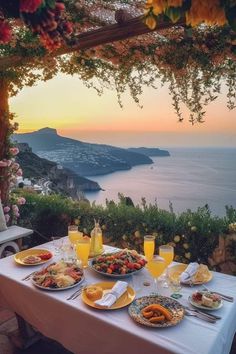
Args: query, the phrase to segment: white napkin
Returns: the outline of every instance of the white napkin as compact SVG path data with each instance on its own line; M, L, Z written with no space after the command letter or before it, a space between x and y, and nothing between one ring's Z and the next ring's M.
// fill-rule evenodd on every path
M196 273L199 267L199 264L195 262L194 263L190 263L183 273L180 276L180 281L183 283L187 283L191 280L191 276L192 278Z
M117 300L118 298L124 294L127 289L129 283L121 281L117 281L113 288L100 299L95 301L95 304L102 307L107 308L111 307Z

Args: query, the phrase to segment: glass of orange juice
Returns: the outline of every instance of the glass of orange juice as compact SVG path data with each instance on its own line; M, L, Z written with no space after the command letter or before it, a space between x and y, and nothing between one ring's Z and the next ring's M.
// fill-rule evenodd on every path
M68 228L68 236L71 243L75 245L77 242L78 241L83 238L83 233L79 231L78 230L78 226L76 225L69 225Z
M86 236L76 242L76 251L77 257L82 263L83 268L86 268L88 265L88 261L90 250L90 238Z
M168 275L168 266L170 265L174 258L174 248L170 245L163 245L159 247L159 254L165 261L165 265L166 271L164 275L164 278L163 287L168 288L168 283L167 279Z
M153 256L151 260L149 260L146 266L151 276L153 277L157 293L158 291L158 286L157 282L158 278L163 272L165 268L165 259L159 256Z
M151 260L153 257L155 249L155 236L151 235L147 235L145 236L144 237L144 254L147 261Z

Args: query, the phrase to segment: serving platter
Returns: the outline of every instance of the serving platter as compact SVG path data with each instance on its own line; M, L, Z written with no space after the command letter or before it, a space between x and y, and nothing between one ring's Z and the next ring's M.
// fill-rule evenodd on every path
M51 264L34 273L32 280L33 285L41 289L51 291L58 291L70 289L77 286L77 285L82 283L84 279L83 269L82 271L75 263L71 263L60 261ZM71 281L73 283L68 285ZM64 286L61 285L64 283Z
M48 291L61 291L70 289L75 287L82 283L84 280L85 279L84 276L83 276L80 281L79 281L76 283L72 285L67 287L55 288L45 287L38 284L32 279L32 282L34 286L40 289Z
M144 296L134 300L129 307L129 314L134 321L140 324L148 327L159 328L164 328L174 326L183 320L185 311L182 305L177 301L171 298L159 295L151 295L149 296ZM159 304L161 305L171 312L172 316L172 320L166 320L162 322L155 323L151 323L148 319L143 316L141 312L145 307L153 304Z
M81 298L84 303L91 307L101 310L113 310L122 308L128 305L134 300L135 296L135 292L132 287L128 286L126 292L120 297L117 300L111 307L107 308L100 307L93 301L87 297L85 289L82 291ZM117 282L98 282L100 283L93 284L91 285L101 287L103 290L103 295L104 295L111 290L116 283Z
M105 253L100 256L94 258L89 261L89 265L91 269L92 269L99 274L109 278L118 279L129 277L134 274L139 273L144 267L146 263L145 259L135 251L130 251L126 249L115 252L111 253ZM118 273L122 271L125 273Z
M38 249L30 249L19 252L14 255L14 259L16 263L25 266L31 266L40 265L45 263L49 261L53 256L53 255L49 250L45 249L41 249L37 248ZM45 255L47 254L51 254L51 257L45 260L41 260L40 262L32 263L32 264L24 262L24 258L28 257L29 256L34 256Z

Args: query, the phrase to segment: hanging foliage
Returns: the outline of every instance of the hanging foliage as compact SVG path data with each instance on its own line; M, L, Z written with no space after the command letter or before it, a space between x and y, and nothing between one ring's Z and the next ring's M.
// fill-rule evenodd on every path
M175 23L181 18L185 18L186 25L197 26L203 23L209 26L220 26L229 25L234 30L236 30L236 4L235 0L166 0L146 0L146 14L145 22L151 29L155 29L158 23L160 14Z

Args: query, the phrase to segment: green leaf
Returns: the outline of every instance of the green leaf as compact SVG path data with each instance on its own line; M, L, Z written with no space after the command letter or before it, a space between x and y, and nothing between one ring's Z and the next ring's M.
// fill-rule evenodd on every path
M181 15L181 8L177 7L179 8L173 7L168 8L165 12L166 16L168 16L171 20L174 24L175 23L180 19Z
M55 7L55 0L46 0L47 5L51 8L54 9Z
M228 21L228 22L232 29L236 31L236 6L229 8L226 9L226 17Z

